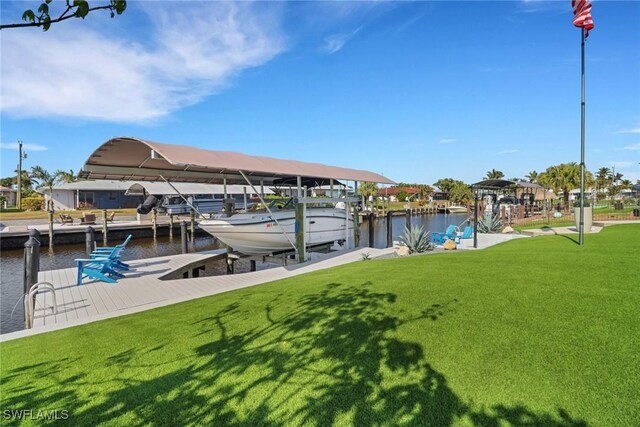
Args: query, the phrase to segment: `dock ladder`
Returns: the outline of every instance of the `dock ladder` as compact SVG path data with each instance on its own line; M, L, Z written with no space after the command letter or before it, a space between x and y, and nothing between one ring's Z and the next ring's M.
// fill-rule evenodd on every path
M34 298L36 294L47 292L52 292L53 305L49 307L44 307L51 309L53 314L58 314L55 288L50 282L38 282L31 287L29 291L24 297L24 304L26 329L30 329L33 327L33 323L35 311L35 302Z

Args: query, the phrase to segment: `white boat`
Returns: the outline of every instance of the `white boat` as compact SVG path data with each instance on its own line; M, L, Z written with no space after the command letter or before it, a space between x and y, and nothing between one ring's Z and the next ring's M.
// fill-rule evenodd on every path
M295 210L291 201L280 209L270 207L273 217L267 210L234 214L230 217L219 216L215 218L201 221L198 226L238 252L252 255L265 254L293 250L292 243L296 243L295 226ZM353 234L353 217L346 218L346 212L345 208L323 207L307 207L307 220L305 226L305 239L307 247L345 241L347 237L347 223L349 228L349 239Z
M467 208L466 206L456 205L450 205L452 206L448 206L447 209L448 213L465 213L467 212Z

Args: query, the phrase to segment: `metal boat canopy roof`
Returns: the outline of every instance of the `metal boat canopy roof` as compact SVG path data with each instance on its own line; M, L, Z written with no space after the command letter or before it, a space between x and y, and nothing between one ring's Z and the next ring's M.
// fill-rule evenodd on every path
M173 182L170 184L164 182L136 182L131 184L126 191L126 195L140 195L145 196L146 194L159 195L174 195L178 194L189 195L225 195L225 190L224 185L215 184L195 183ZM226 193L230 195L235 194L252 193L251 188L246 185L228 185L226 189ZM270 188L264 188L264 194L275 194Z
M321 164L249 155L227 151L216 151L187 146L157 143L132 137L115 137L104 143L89 157L80 173L81 177L96 179L121 179L141 181L156 181L164 179L171 181L215 183L222 183L226 177L227 184L246 184L242 172L256 185L261 179L265 185L271 185L275 181L297 177L318 179L337 179L390 184L395 183L382 175L367 171L325 165Z

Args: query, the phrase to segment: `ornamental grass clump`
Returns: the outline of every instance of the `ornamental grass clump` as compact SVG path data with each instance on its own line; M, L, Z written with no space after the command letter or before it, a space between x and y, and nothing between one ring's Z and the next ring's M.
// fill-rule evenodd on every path
M410 229L405 226L403 235L399 237L400 244L409 248L409 253L423 253L434 249L434 245L431 241L431 233L427 231L426 232L422 226L415 226Z

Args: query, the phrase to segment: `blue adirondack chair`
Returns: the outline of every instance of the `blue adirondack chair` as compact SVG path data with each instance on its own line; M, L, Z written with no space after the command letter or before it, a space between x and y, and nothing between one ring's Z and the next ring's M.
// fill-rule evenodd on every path
M129 265L121 261L120 257L120 253L124 250L129 241L131 240L132 236L130 233L123 243L119 244L114 247L99 247L94 250L90 256L92 259L97 258L102 258L106 257L112 259L113 262L112 267L122 270L129 270Z
M472 226L466 226L461 235L459 235L455 236L454 241L457 245L458 244L460 243L462 239L469 239L473 237L473 230L474 230Z
M446 240L454 240L457 235L457 227L454 225L449 225L444 233L438 232L432 232L432 240L434 244L440 245L444 244Z
M110 283L116 283L116 279L124 277L122 274L116 271L113 265L114 261L109 258L92 258L88 259L76 259L77 267L78 271L77 276L77 284L81 286L83 277L87 277Z
M82 280L85 276L109 283L116 283L116 279L124 277L118 270L129 270L128 264L124 263L120 260L120 255L132 237L130 234L122 244L117 245L113 247L107 247L97 248L92 253L89 259L76 259L78 271L77 280L78 285L82 284Z

